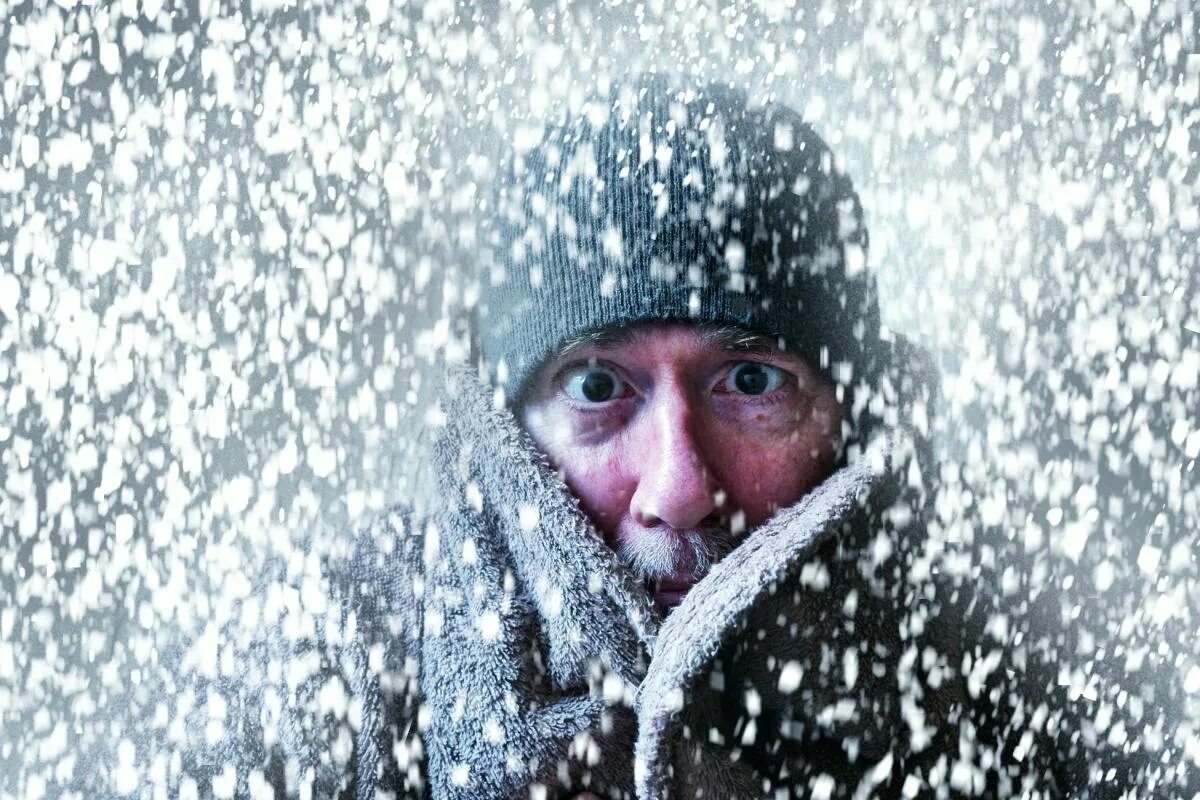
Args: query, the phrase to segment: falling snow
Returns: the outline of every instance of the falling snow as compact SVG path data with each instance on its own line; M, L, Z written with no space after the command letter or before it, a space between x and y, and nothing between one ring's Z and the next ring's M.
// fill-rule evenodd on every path
M530 654L519 677L497 676L496 687L566 681L564 665L596 632L571 621L576 604L564 576L544 574L535 586L498 567L490 545L417 520L457 501L457 513L484 515L487 496L468 481L462 500L440 494L425 448L453 420L437 400L444 368L469 359L486 188L505 150L529 151L544 125L627 74L650 70L699 84L719 79L795 109L819 131L853 179L870 229L870 251L849 250L847 270L875 270L886 324L929 350L941 373L939 406L915 411L937 443L936 485L925 540L901 547L881 532L864 553L873 569L895 570L901 593L898 722L915 752L937 740L929 768L895 777L898 796L1045 796L1043 740L1070 756L1078 793L1129 785L1140 797L1184 797L1200 792L1200 19L1189 3L0 2L0 799L74 796L274 797L274 787L332 797L362 751L357 732L382 713L358 689L365 679L402 698L420 669L397 643L418 634L431 642L467 631L486 648L506 649L534 607L565 626L561 648ZM737 720L688 734L741 770L751 755L786 738L768 726L834 739L863 772L866 794L893 774L893 753L857 732L862 700L883 677L878 654L843 637L815 642L802 660L770 658L761 681L714 671L704 679ZM424 785L428 743L421 738L493 705L479 731L496 763L445 762L448 784L469 794L489 769L501 775L532 767L516 720L555 726L571 713L497 687L491 696L404 709L398 724L384 728L394 792ZM610 663L572 676L584 708L629 709L643 697ZM396 588L388 564L451 552L472 576L461 592L441 595L437 575ZM846 592L835 570L810 562L796 580L797 591L832 599L850 625L873 608L864 588ZM439 599L420 620L373 613L371 585ZM960 679L978 712L935 721L924 697ZM972 645L952 656L937 642L938 608L961 610ZM801 796L840 798L839 779L816 768L794 784ZM532 536L556 517L532 503L513 509L513 529ZM337 589L335 564L358 557L376 583ZM346 530L367 521L369 556L347 554ZM586 729L570 746L579 763L604 762ZM283 730L301 756L274 764L266 755ZM764 710L780 698L807 715L778 721ZM797 134L781 126L770 133L777 150L791 150ZM724 252L731 269L740 270L748 253L736 242ZM661 697L664 713L680 714L683 693ZM620 230L603 237L606 252L624 247ZM514 796L555 796L534 782ZM617 590L593 575L593 597Z

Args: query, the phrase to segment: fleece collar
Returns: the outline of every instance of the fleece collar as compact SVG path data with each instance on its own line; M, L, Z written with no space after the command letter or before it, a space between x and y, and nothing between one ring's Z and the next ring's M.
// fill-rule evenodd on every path
M545 627L551 674L560 686L576 683L588 661L597 660L635 684L642 676L645 662L654 650L659 621L646 588L618 560L562 480L507 408L494 406L491 393L470 370L458 369L448 372L442 399L445 426L435 440L434 450L443 502L453 499L458 512L478 517L496 546L508 549L515 578L535 604ZM462 538L462 531L445 531L453 539Z
M873 449L757 529L690 591L683 602L662 623L643 584L621 565L562 480L506 408L494 404L492 394L473 372L459 367L446 376L441 406L444 422L434 439L433 456L440 483L436 524L427 538L426 689L433 712L444 706L446 719L428 740L436 774L460 776L466 783L443 785L447 796L500 796L523 781L578 788L583 775L610 772L589 786L624 786L641 798L677 796L681 778L700 781L685 788L740 793L762 781L747 771L729 769L727 754L716 757L711 772L678 766L697 763L697 754L683 745L684 706L711 669L719 651L747 625L796 610L777 606L776 588L798 585L802 568L824 544L892 491L892 436L882 437ZM488 760L475 739L495 725L496 705L508 708L503 722L508 756ZM518 778L508 774L518 762L541 765L534 774ZM545 678L531 677L537 670L523 666L533 651Z

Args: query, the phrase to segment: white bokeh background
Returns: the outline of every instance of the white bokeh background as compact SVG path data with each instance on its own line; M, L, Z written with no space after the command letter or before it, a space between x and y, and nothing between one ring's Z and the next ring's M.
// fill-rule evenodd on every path
M887 325L930 349L944 374L937 424L943 481L928 563L978 592L986 633L968 666L1020 671L1029 660L1047 664L1080 712L1087 747L1152 753L1144 782L1152 796L1200 763L1200 491L1195 462L1200 454L1200 168L1200 36L1191 2L1007 3L647 3L257 2L0 2L0 797L53 796L95 741L121 742L124 724L167 725L156 655L165 639L214 640L263 557L317 528L336 530L400 498L430 505L421 452L440 360L467 358L476 208L499 153L622 74L647 70L731 83L801 110L844 162L863 199ZM168 768L122 746L93 786L119 792L132 772Z

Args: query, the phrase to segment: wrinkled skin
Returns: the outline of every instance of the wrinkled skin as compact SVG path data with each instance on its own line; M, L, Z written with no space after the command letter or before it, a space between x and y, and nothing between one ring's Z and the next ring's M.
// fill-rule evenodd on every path
M615 336L586 341L552 358L539 369L520 415L524 427L557 468L612 548L633 558L632 567L651 582L656 604L665 611L675 606L715 560L778 509L793 504L833 471L844 416L833 387L798 356L787 352L765 337L734 336L684 323L653 323L618 329ZM707 561L682 543L688 536L709 549Z

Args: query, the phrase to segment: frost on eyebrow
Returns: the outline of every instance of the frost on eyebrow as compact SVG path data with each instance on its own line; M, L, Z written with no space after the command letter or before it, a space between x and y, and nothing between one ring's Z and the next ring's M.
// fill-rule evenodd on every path
M611 327L585 332L567 339L554 353L548 361L560 361L571 358L580 351L591 348L604 349L610 349L631 343L637 338L639 331L639 326L624 326L620 327Z
M703 341L729 351L762 355L780 355L788 353L782 339L751 331L734 324L695 324ZM567 339L546 362L559 362L571 358L581 351L588 349L611 349L629 344L645 333L646 324L636 324L588 331Z
M747 330L735 325L707 326L703 331L702 336L706 343L714 344L727 351L765 356L778 356L785 355L796 357L787 350L781 337L773 337Z

